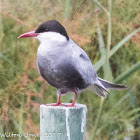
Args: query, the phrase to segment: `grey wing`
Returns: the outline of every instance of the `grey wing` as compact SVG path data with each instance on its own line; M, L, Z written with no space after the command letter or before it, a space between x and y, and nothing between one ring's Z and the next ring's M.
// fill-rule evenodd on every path
M108 92L106 89L98 79L96 72L88 56L83 49L78 46L77 46L74 42L72 46L73 48L73 57L75 61L75 64L77 68L83 77L85 81L85 82L89 84L88 89L90 90L99 96L106 98L105 97L107 96Z
M94 84L95 80L96 82L97 76L96 72L88 56L84 50L77 45L72 41L71 43L72 51L73 49L72 55L73 61L74 59L75 66L82 76L86 83L90 84Z

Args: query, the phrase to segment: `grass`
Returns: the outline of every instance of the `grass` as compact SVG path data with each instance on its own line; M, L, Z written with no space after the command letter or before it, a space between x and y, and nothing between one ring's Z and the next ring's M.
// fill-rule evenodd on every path
M54 1L46 0L39 1L35 0L30 1L26 0L22 2L19 0L16 1L6 0L0 2L0 124L0 133L9 132L20 133L24 134L29 133L39 134L39 105L46 103L56 102L56 89L49 85L39 76L36 65L36 53L39 43L33 39L18 40L17 37L23 33L34 29L41 23L50 19L55 19L60 21L66 28L71 38L85 50L91 59L99 76L117 83L124 83L130 88L126 91L111 91L107 99L101 99L94 94L88 91L85 91L78 95L77 102L79 102L87 105L88 110L87 117L87 137L90 139L124 139L124 137L139 139L140 121L139 85L140 82L139 77L139 53L140 55L139 46L139 30L139 2L131 1L125 1L125 2L109 0L107 1L99 0L88 1L90 0L82 0L78 1L68 0L65 1L59 0ZM72 93L62 97L62 102L71 102L73 97ZM21 139L31 139L29 138L18 138ZM33 139L40 139L38 138L30 138Z

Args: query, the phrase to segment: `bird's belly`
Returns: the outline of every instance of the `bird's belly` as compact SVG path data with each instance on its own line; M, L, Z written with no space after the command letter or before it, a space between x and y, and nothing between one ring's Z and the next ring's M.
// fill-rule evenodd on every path
M63 89L64 91L65 92L79 90L81 90L87 87L89 85L87 84L86 84L80 73L76 69L70 62L63 60L56 60L56 62L52 59L48 59L45 57L46 58L38 59L38 65L39 71L42 77L51 85L59 89Z

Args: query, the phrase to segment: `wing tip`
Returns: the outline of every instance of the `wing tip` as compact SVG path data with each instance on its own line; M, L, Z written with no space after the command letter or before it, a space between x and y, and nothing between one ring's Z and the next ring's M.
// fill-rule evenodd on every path
M119 84L115 86L118 86L118 88L123 89L128 89L129 87L123 84Z

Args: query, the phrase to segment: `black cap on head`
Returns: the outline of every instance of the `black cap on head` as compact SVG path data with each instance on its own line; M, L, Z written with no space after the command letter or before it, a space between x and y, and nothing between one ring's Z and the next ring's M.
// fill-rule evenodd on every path
M36 29L35 33L51 32L55 32L59 33L67 38L68 41L69 39L69 38L65 29L58 21L54 20L50 20L48 21L47 21L43 23Z

